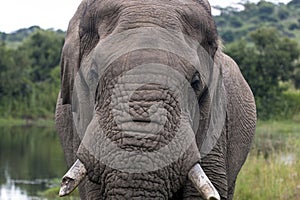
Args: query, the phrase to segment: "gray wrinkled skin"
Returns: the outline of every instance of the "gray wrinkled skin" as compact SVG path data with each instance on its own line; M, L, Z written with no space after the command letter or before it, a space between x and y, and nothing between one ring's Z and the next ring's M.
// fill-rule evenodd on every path
M200 195L188 179L188 172L198 162L223 199L232 199L237 175L246 159L254 135L256 120L256 110L253 95L235 62L222 52L208 1L194 0L155 0L151 1L129 0L83 0L69 25L61 58L61 91L58 98L56 112L56 126L63 148L66 160L69 167L78 159L85 165L88 175L79 187L81 199L171 199L175 200L190 199L201 199Z

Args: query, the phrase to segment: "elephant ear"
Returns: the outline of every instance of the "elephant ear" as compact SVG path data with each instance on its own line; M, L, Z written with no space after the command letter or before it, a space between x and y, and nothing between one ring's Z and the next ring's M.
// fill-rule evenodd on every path
M211 13L211 6L209 2L207 1L209 0L198 0L200 4L203 4L206 10L210 13Z
M77 11L71 20L68 27L67 33L65 38L65 42L62 50L61 61L61 92L62 104L71 104L74 82L75 77L80 67L81 60L80 45L80 23L82 16L86 9L86 4L84 0L79 6Z
M205 56L200 57L200 54L198 53L199 58L205 67L200 68L200 72L202 75L202 81L205 85L205 89L200 98L198 103L199 107L200 115L199 114L200 119L198 129L196 134L196 138L199 150L202 158L209 154L217 143L223 131L226 117L226 106L227 102L226 100L225 91L222 78L222 69L221 65L210 57L209 51L208 53L201 53ZM214 58L218 57L219 49L215 54Z
M227 133L227 156L228 164L227 168L228 180L228 196L232 197L234 190L236 177L241 168L245 161L250 150L251 146L254 136L256 124L256 109L254 97L252 92L249 86L243 76L238 66L232 58L223 53L218 56L221 63L222 61L223 80L226 93L227 101L227 117L226 121Z

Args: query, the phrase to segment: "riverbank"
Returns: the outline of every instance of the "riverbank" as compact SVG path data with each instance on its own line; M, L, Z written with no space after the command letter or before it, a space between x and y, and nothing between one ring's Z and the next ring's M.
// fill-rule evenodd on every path
M4 127L21 126L29 126L46 127L53 127L55 126L55 122L54 119L48 118L28 119L30 118L23 119L21 118L0 118L0 127L6 126Z

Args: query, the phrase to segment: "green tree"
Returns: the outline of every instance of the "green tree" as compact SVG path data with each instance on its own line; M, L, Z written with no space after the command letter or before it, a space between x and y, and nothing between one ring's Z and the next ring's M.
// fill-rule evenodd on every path
M37 30L25 39L18 48L9 48L5 43L0 41L0 109L1 117L19 117L24 118L49 117L53 117L56 99L59 88L60 76L59 77L60 70L59 66L60 58L60 53L63 42L64 34L52 31Z
M291 6L300 7L300 0L293 0L289 2L288 5L289 6Z
M238 17L232 17L230 21L231 25L236 28L242 27L243 23L241 19Z
M59 87L58 80L59 82L60 76L55 72L59 71L60 54L62 47L64 39L64 34L55 32L50 30L39 30L34 33L25 40L18 50L30 60L30 79L33 84L32 90L27 102L27 106L24 112L30 111L32 115L40 117L46 117L50 114L54 113L55 103Z
M281 8L278 10L278 14L277 14L279 19L282 20L283 20L287 19L290 15L289 10L285 8Z
M21 51L28 56L31 61L31 74L33 82L39 82L44 81L50 77L50 71L54 68L59 64L60 60L60 54L64 39L64 34L58 34L52 31L39 30L31 35L23 44L19 49Z
M250 38L251 44L247 43L246 40L240 40L227 47L227 52L239 65L243 74L251 87L256 99L259 118L269 118L279 114L280 112L282 101L282 93L285 89L280 83L291 79L295 69L295 62L299 57L300 53L296 42L286 37L281 36L274 28L262 28L250 33Z
M1 71L0 78L0 97L13 98L20 96L25 96L29 94L30 90L29 69L27 68L29 61L24 55L19 52L15 50L6 48L5 44L3 42L0 46L0 73Z
M269 15L273 13L275 8L275 5L272 3L271 3L263 0L261 1L257 4L259 11L260 14L263 15Z
M298 66L298 67L295 71L293 79L294 84L296 89L300 90L300 66Z

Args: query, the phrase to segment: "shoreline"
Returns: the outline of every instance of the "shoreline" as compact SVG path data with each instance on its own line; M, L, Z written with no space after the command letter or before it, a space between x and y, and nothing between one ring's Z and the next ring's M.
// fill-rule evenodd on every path
M0 127L6 126L4 127L22 126L30 126L47 127L55 127L55 123L54 119L48 118L43 118L31 119L25 118L27 119L21 118L4 118L0 117Z

